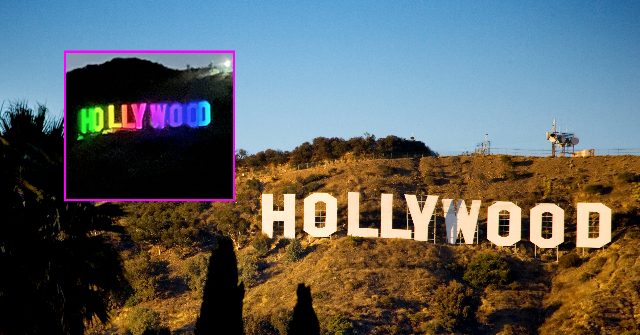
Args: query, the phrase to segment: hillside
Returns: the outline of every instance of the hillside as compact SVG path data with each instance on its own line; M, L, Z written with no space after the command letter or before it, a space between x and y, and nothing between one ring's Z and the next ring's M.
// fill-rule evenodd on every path
M238 204L216 204L193 212L201 225L217 225L220 231L227 212L235 210L247 224L235 238L243 280L249 285L244 300L247 333L258 334L257 325L265 329L281 329L295 303L295 286L301 282L311 286L314 307L324 331L331 334L418 334L447 331L447 321L453 322L453 333L554 334L560 331L573 334L634 334L640 330L640 269L638 265L640 198L640 157L632 156L578 158L545 158L501 156L467 157L462 156L367 160L343 159L301 170L285 166L238 170ZM360 192L361 223L379 226L380 193L394 193L394 222L397 227L404 227L406 211L402 194L427 194L467 200L480 199L480 243L476 245L445 245L441 205L435 209L439 215L437 244L414 241L354 238L346 236L346 192ZM154 297L129 303L115 314L111 324L95 332L116 331L126 328L128 313L142 306L157 311L163 324L168 325L174 334L190 333L199 310L201 295L188 286L190 276L187 265L208 254L206 247L162 247L155 243L131 243L125 235L113 238L126 261L141 253L148 253L153 261L165 265L156 275L161 283ZM260 230L260 192L274 194L275 203L282 202L282 193L296 193L297 233L303 249L297 261L292 260L287 242L278 236L263 251L255 238ZM603 202L613 210L614 241L601 250L575 250L575 210L576 202ZM556 203L565 210L565 241L559 249L560 262L556 262L556 250L538 250L535 258L533 245L527 241L528 210L540 202ZM496 247L486 240L486 208L495 200L515 201L523 210L523 240L514 247ZM315 239L302 232L302 198L311 192L328 192L338 199L338 232L330 239ZM496 282L474 283L468 273L479 260L479 255L488 255L507 265L510 275ZM474 306L471 317L455 322L449 320L439 297L456 291L463 305ZM130 214L120 221L125 228L135 225L136 217ZM142 210L147 205L133 205L129 210Z

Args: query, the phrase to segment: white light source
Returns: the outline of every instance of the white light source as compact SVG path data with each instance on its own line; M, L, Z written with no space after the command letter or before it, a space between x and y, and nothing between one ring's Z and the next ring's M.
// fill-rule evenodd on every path
M225 60L227 61L224 61L223 65L228 68L229 67L231 66L231 61L229 60Z

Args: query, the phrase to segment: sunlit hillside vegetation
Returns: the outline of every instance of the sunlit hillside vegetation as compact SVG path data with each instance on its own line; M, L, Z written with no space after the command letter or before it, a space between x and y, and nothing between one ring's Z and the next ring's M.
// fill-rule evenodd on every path
M301 282L311 286L315 311L326 334L383 334L448 333L555 334L559 328L568 333L617 333L636 331L640 306L637 291L640 274L637 267L638 219L640 204L640 158L633 156L577 158L542 158L498 156L373 159L346 154L336 159L322 161L307 169L287 163L240 167L237 179L237 203L195 204L128 204L124 207L127 214L118 221L129 232L115 238L126 259L147 255L151 269L160 264L159 271L138 275L144 278L154 278L154 293L130 302L117 313L108 329L113 331L127 328L127 314L143 307L157 311L162 321L176 333L189 333L197 316L201 296L198 279L203 270L210 234L221 233L231 236L237 249L241 279L247 287L245 298L245 329L248 334L283 333L295 301L295 286ZM416 241L354 238L346 236L346 197L348 191L359 192L362 225L379 226L380 193L394 193L394 221L397 228L405 227L406 213L403 194L427 194L467 200L479 199L483 202L480 214L480 245L445 245L441 206L436 207L439 214L436 244ZM601 202L614 209L614 241L602 250L575 249L575 207L577 202ZM528 210L540 202L557 203L565 210L565 241L558 250L537 250L527 241ZM271 240L260 234L260 193L273 193L277 204L282 205L282 194L293 193L297 198L297 240L293 243L278 236ZM514 247L498 248L486 240L486 208L495 200L515 201L523 210L523 240ZM302 231L302 199L312 192L327 192L338 198L339 230L332 238L313 239Z

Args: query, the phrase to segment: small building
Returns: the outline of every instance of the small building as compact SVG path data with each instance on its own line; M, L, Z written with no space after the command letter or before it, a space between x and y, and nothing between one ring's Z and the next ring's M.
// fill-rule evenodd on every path
M584 149L586 150L581 150L574 153L573 156L574 157L590 157L595 156L595 149Z

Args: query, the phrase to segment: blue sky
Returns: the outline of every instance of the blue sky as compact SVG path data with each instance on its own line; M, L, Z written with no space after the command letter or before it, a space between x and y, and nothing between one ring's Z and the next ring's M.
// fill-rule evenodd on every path
M67 53L66 66L67 72L83 67L89 64L101 64L116 58L129 58L133 57L147 60L161 64L169 68L186 70L187 66L196 67L206 67L213 65L221 68L225 67L225 62L231 63L233 56L230 52L217 51L188 52L181 53L180 51L163 53L138 53L131 51L114 53L104 52L81 52L73 50Z
M640 148L640 2L636 1L390 1L386 2L368 1L250 1L201 2L121 1L105 2L69 1L57 6L48 1L1 1L0 6L0 100L22 99L45 103L57 116L63 113L63 49L236 49L237 146L252 153L268 148L288 150L317 136L353 137L368 132L380 137L392 134L404 137L413 136L440 152L472 150L487 132L495 148L549 149L543 135L556 116L561 130L574 130L582 141L577 148Z

